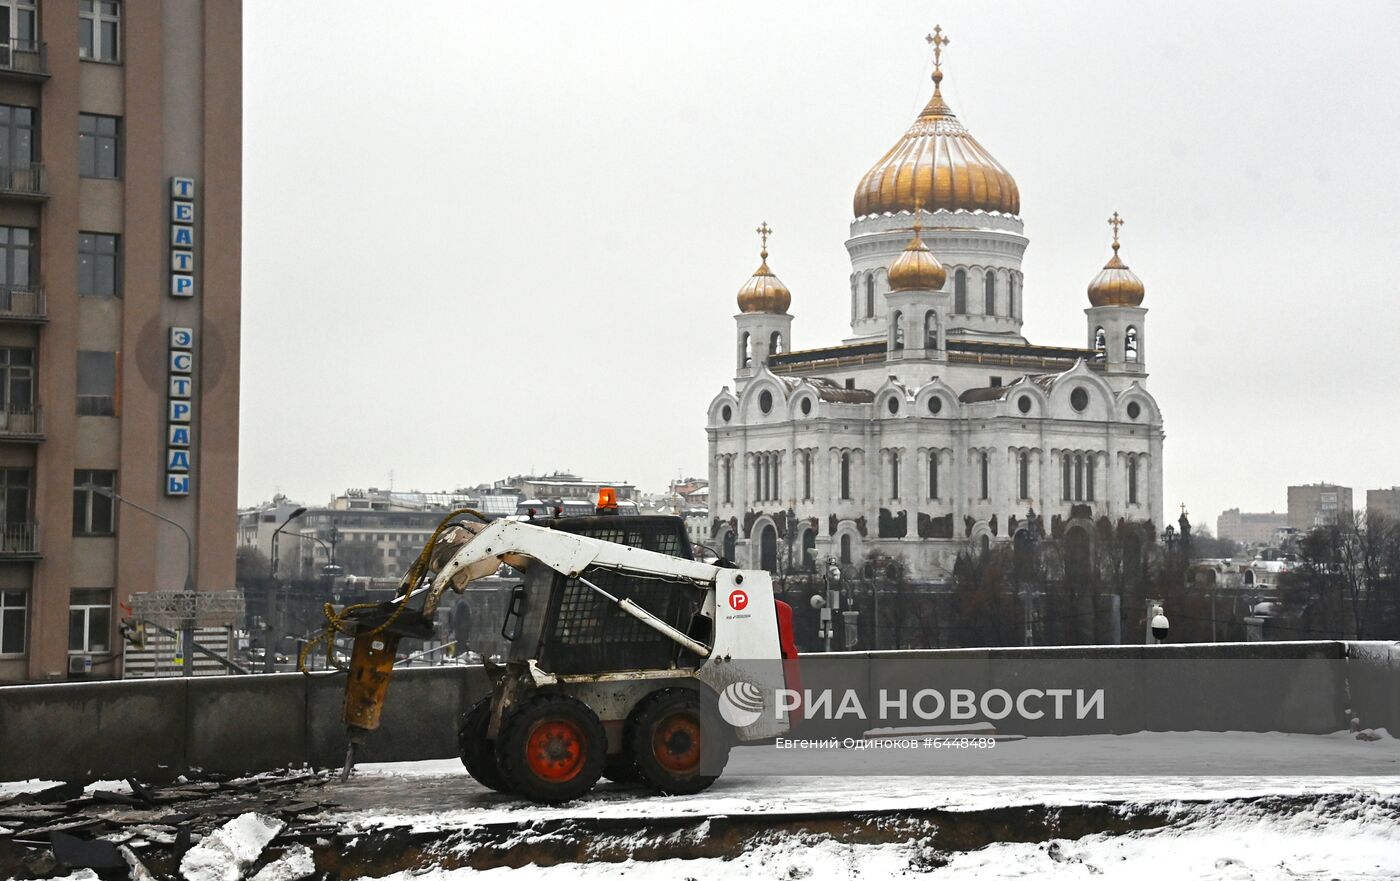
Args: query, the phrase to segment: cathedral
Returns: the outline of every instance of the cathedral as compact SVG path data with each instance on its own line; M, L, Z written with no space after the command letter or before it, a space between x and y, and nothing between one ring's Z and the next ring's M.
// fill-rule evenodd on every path
M933 29L933 95L908 130L856 185L850 238L850 336L836 345L796 349L790 336L792 294L768 266L768 225L759 226L761 263L737 294L734 388L724 387L709 405L707 422L712 530L715 548L741 565L777 572L806 571L812 562L860 563L873 555L904 559L911 579L936 582L948 578L959 551L1013 540L1026 529L1061 535L1106 518L1163 523L1162 482L1163 421L1147 388L1145 286L1120 257L1120 216L1112 214L1111 257L1088 285L1084 345L1071 347L1034 344L1023 335L1023 255L1027 246L1016 180L960 122L941 94L941 53L949 38Z

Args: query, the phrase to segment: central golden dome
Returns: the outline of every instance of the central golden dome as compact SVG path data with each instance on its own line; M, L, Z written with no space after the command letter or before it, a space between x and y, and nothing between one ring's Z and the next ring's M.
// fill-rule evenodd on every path
M936 67L933 75L935 92L918 118L899 141L862 178L854 196L854 214L858 218L889 213L908 212L916 207L928 211L982 211L1019 215L1019 190L1010 173L963 127L941 96L942 71Z

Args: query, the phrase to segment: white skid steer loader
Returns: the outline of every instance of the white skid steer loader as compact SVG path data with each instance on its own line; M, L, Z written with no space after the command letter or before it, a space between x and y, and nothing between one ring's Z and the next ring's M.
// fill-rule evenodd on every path
M429 636L438 603L447 589L461 591L470 581L494 573L503 561L525 572L525 582L513 588L502 632L511 647L503 662L486 664L493 690L464 715L459 734L460 755L469 773L484 786L550 804L584 795L603 775L662 793L695 793L709 786L723 770L732 743L768 740L788 731L788 719L777 702L780 689L798 686L790 607L774 599L769 573L696 561L680 517L608 515L602 507L599 516L562 518L538 523L504 519L488 524L444 523L405 578L395 601L347 609L331 626L354 636L344 715L350 736L345 773L352 767L355 746L378 725L399 638Z

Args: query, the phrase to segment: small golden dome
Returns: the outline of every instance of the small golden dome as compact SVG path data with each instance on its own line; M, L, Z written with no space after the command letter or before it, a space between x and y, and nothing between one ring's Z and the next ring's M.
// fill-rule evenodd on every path
M1019 215L1019 189L1009 172L963 127L941 96L940 49L949 42L938 27L927 39L935 47L934 94L918 118L899 141L862 177L854 196L854 215L859 218L920 208L927 211L982 211Z
M771 231L765 222L756 230L762 238L761 257L761 264L739 291L737 297L739 309L744 313L759 313L786 314L791 301L791 291L772 272L765 261L768 255L766 240Z
M1119 258L1120 243L1118 239L1119 228L1124 222L1116 211L1108 221L1113 228L1112 257L1088 286L1088 297L1093 307L1114 306L1138 307L1145 297L1145 283Z
M932 254L920 237L920 225L915 223L913 237L889 269L888 280L892 291L940 290L946 281L947 273L940 261Z

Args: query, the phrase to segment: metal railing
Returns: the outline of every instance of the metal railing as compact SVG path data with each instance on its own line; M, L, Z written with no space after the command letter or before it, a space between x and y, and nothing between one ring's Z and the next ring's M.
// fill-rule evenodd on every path
M0 286L0 321L47 321L46 302L42 288L26 286L6 286Z
M12 402L0 406L0 438L31 437L42 436L43 432L40 407L36 404L28 404Z
M13 522L4 524L0 529L0 557L33 557L39 555L39 525L34 522Z
M46 195L46 176L44 164L25 161L25 163L0 163L0 193L29 197L41 197Z
M0 40L0 74L11 73L27 76L47 77L49 73L47 65L46 44L41 41L17 38L6 40Z

